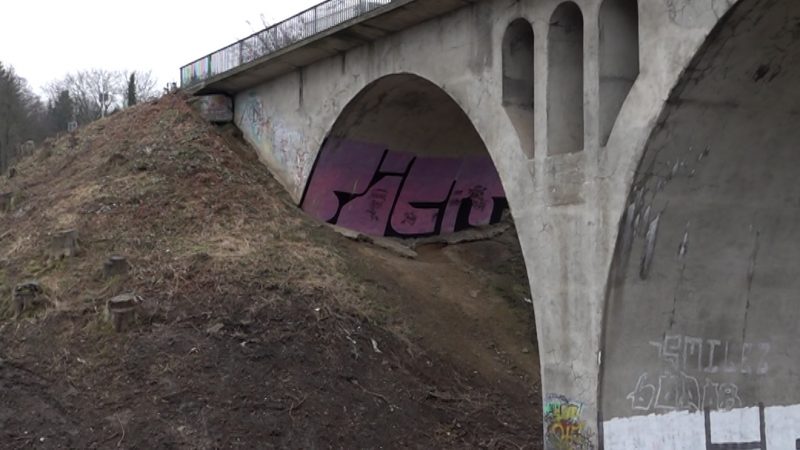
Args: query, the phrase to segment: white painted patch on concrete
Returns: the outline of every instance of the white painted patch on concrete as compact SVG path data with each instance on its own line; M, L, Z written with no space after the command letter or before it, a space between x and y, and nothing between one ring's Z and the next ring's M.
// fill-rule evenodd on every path
M663 415L653 415L616 419L604 422L604 445L606 450L648 450L657 449L696 450L705 447L705 431L703 414L684 412L675 412Z
M705 417L702 412L673 412L662 415L653 415L614 419L604 422L604 449L609 450L694 450L706 448L706 430ZM761 441L759 407L737 409L727 412L715 412L710 414L711 444L755 442ZM786 407L766 407L764 415L764 425L766 437L766 449L794 450L800 437L800 404Z
M760 441L760 427L759 408L745 408L721 412L712 412L710 415L710 426L712 443L743 442L753 442Z
M765 414L765 421L767 425L767 449L788 449L793 450L797 448L797 443L800 438L800 405L785 407L771 407L766 409Z

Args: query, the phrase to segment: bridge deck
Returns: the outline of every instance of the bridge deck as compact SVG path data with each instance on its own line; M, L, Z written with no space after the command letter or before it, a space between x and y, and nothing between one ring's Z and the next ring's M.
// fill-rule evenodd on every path
M220 93L232 94L277 77L291 71L407 28L477 1L473 0L329 0L288 19L199 59L181 68L181 85L184 90L197 94Z

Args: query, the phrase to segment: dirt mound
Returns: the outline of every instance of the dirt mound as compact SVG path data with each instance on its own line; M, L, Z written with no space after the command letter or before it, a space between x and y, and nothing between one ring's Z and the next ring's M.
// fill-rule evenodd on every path
M352 242L303 216L231 128L218 128L202 121L178 94L132 108L47 144L16 166L14 176L0 181L0 448L38 448L488 447L493 448L540 447L536 382L535 346L528 309L515 303L524 296L503 268L497 273L476 268L448 272L438 256L421 258L427 272L452 277L463 286L426 317L423 299L431 299L432 277L415 284L411 262L388 252ZM116 333L107 317L106 301L125 292L137 295L137 316L126 332ZM436 340L433 330L441 313L470 318L453 328L448 340ZM14 288L25 282L42 289L37 301L22 301ZM103 268L112 255L123 256L131 267L114 274ZM451 251L461 267L477 267L470 256L481 249ZM485 331L480 318L506 317L499 331ZM466 291L472 305L452 306ZM477 349L458 353L459 339ZM478 295L467 283L491 288ZM493 244L512 249L516 242Z

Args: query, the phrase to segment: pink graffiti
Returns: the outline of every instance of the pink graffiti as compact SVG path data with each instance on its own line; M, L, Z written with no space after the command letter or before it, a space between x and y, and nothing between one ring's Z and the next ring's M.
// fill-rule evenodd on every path
M427 157L385 149L378 145L347 140L329 139L323 147L307 187L302 206L306 212L317 219L361 232L368 235L414 237L449 233L472 227L496 223L507 206L505 195L497 172L489 156L468 156L460 158Z

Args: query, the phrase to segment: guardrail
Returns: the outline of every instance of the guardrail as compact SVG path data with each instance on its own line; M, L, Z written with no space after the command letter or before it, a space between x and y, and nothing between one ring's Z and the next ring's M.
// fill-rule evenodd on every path
M181 68L181 88L188 88L192 86L299 42L346 22L390 4L394 0L328 0L298 14L195 61Z

